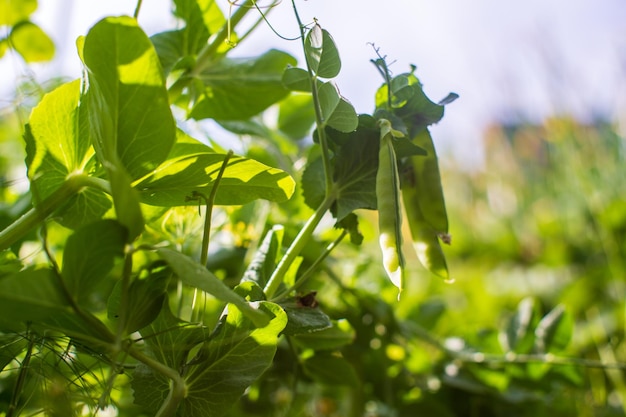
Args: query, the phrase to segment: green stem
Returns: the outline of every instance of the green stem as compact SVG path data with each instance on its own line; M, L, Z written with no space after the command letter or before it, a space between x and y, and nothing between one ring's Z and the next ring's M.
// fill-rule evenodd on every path
M231 149L226 155L223 161L206 202L206 207L204 231L202 245L200 262L202 265L206 265L208 258L208 252L211 226L212 212L219 185L229 161L233 155L233 151Z
M171 380L171 386L167 397L156 414L156 417L171 417L175 416L177 408L186 395L186 388L184 379L177 371L146 355L130 346L128 350L129 355Z
M0 232L0 250L6 249L18 241L39 224L64 204L74 195L81 191L86 186L93 185L93 180L84 174L77 174L75 175L70 175L55 192L42 201L6 228Z
M314 231L317 226L326 212L335 201L335 197L331 194L325 198L321 205L317 209L300 231L280 261L277 267L273 272L264 290L267 298L271 299L283 281L285 274L293 262L308 242Z
M303 274L297 280L292 287L276 296L270 301L275 302L279 302L290 294L298 289L309 279L322 263L334 249L343 239L348 233L345 228L340 235L330 244L326 248L324 251Z
M31 338L29 341L27 349L24 358L21 363L20 368L11 399L8 408L7 412L6 417L13 417L15 411L16 411L19 400L26 378L30 365L30 360L32 356L32 352L34 347L35 339Z
M138 17L142 4L142 0L138 0L137 3L134 13L134 15L133 15L135 19L138 19Z
M305 59L310 82L316 120L316 129L320 145L322 149L322 158L325 176L325 188L326 196L329 196L333 185L333 173L332 166L330 162L330 155L327 140L325 133L325 120L324 122L317 86L317 78L313 73L307 60ZM292 1L294 12L300 31L302 47L306 58L306 40L304 30L305 26L303 25L295 4L295 0Z

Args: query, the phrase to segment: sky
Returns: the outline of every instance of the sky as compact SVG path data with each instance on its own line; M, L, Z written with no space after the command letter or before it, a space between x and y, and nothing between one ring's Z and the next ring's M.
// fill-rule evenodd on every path
M296 0L301 18L306 24L314 19L334 37L342 59L342 70L336 81L341 93L361 112L372 112L374 94L382 80L369 60L375 57L372 42L391 63L394 74L406 73L413 64L428 96L434 101L444 98L449 92L456 92L461 98L448 106L443 120L431 129L440 155L450 155L463 167L478 167L483 158L482 134L488 125L497 121L526 120L535 122L554 114L572 114L585 121L600 117L616 121L626 119L626 1L620 0ZM135 2L130 0L46 0L40 2L39 10L33 17L55 40L59 48L57 61L32 69L39 80L59 73L72 77L80 76L80 63L75 53L74 40L105 15L133 14ZM239 45L232 53L238 56L255 56L271 48L279 48L293 54L302 62L300 43L281 40L266 26L261 26L255 35ZM172 27L170 0L144 0L139 22L149 35ZM290 0L284 0L268 13L268 19L281 35L292 38L298 32ZM27 71L17 58L0 60L1 93L5 101L7 87ZM215 0L227 10L229 0ZM259 0L260 5L270 2Z

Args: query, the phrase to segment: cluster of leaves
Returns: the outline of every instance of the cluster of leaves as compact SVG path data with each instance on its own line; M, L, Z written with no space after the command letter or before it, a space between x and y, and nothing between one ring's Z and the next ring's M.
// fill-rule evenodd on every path
M31 207L0 232L0 327L3 349L1 369L19 364L4 377L12 388L1 395L10 416L26 410L73 416L83 411L113 406L119 415L217 416L226 414L250 388L272 364L280 364L285 345L291 346L287 359L319 386L359 383L361 377L340 349L349 346L357 334L347 312L332 317L320 309L314 292L303 294L297 291L312 278L345 235L358 245L363 239L355 210L380 208L385 196L376 180L382 126L393 126L400 139L386 137L394 149L394 176L411 167L403 188L412 192L404 202L421 260L434 272L448 276L437 238L447 234L447 221L434 148L426 127L442 118L444 105L430 102L413 72L387 79L379 92L374 115L358 115L332 82L342 65L332 36L316 22L309 29L299 22L307 70L295 68L295 58L273 49L257 57L233 59L227 55L237 37L233 29L256 4L247 0L227 19L213 1L174 0L175 12L183 28L148 37L132 17L108 17L97 23L77 43L85 76L63 84L44 96L32 111L23 131ZM307 137L315 124L314 141L302 180L304 200L315 212L303 226L291 220L286 229L260 216L254 201L285 202L294 195L293 162L283 170L199 141L184 131L185 123L175 119L171 104L183 109L191 120L213 119L236 134L253 136L278 146ZM215 206L253 207L246 222L256 219L265 236L250 253L249 264L239 257L232 281L219 279L209 257ZM319 246L312 234L328 210L335 216L339 230L330 246ZM258 114L278 103L278 129L269 129ZM186 236L187 225L196 205L205 208L203 225L193 225L196 236ZM24 251L34 247L41 255L26 260ZM256 390L272 381L273 370L256 385ZM392 204L400 207L400 195L394 193ZM37 228L42 234L33 241L31 231Z
M30 16L37 8L37 0L12 0L3 2L0 6L0 29L9 34L4 38L0 39L0 59L4 56L9 48L15 51L28 63L33 63L37 62L48 61L53 58L55 51L54 43L46 33L36 24L29 20Z

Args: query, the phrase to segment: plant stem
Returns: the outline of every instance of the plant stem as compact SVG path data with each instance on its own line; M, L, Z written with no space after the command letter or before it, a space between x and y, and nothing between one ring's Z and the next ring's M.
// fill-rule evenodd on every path
M0 250L6 249L18 241L60 207L70 198L86 186L91 185L91 181L87 175L83 174L76 174L68 176L57 190L26 213L6 228L0 232Z
M279 287L283 280L285 274L293 262L308 242L314 231L317 226L326 212L335 201L335 197L331 194L325 198L321 205L317 209L300 231L280 261L277 267L273 272L264 290L267 298L271 299Z
M322 149L322 158L325 176L325 188L326 196L328 197L331 191L333 184L333 173L332 166L330 163L330 155L328 147L327 140L325 133L325 121L324 121L318 94L317 83L317 78L314 74L306 58L306 52L304 26L301 20L295 4L295 0L292 0L294 12L299 28L301 36L301 41L310 82L313 101L316 119L316 129L320 145Z
M137 3L134 13L134 15L133 15L135 19L138 19L138 17L142 4L142 0L138 0Z

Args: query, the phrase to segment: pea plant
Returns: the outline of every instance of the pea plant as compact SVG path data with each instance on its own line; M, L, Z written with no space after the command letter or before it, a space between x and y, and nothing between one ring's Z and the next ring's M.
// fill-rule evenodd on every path
M105 17L77 40L77 57L83 62L83 74L43 95L23 126L29 192L14 199L16 208L0 235L0 367L3 371L0 402L9 416L42 412L51 415L94 415L104 408L119 415L197 416L247 415L246 406L272 400L274 407L298 408L297 390L268 389L299 378L332 387L335 378L358 382L357 372L341 349L352 344L356 333L349 321L319 304L315 290L303 292L326 268L326 262L340 246L362 244L361 226L377 211L382 267L401 297L407 272L401 222L407 222L411 240L423 267L444 279L450 279L440 243L450 243L437 157L428 126L439 121L455 93L436 104L426 96L414 69L396 76L376 48L372 62L383 77L371 114L358 114L333 81L342 68L338 49L330 33L319 22L303 23L292 0L304 60L300 66L292 55L273 49L251 58L231 58L231 51L255 31L239 32L242 19L256 13L260 24L268 18L254 0L241 1L224 12L211 0L173 0L179 27L149 37L137 23L141 0L133 16ZM207 119L241 139L241 155L197 133ZM224 245L222 239L239 226L237 251L209 250ZM221 256L234 254L228 268L220 267Z

